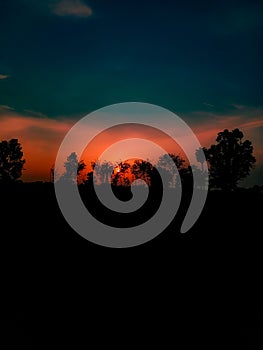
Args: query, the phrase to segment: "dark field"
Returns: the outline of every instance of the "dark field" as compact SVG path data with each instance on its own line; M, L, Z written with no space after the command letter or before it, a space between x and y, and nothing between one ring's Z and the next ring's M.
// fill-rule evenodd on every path
M57 204L52 183L33 183L1 188L1 280L3 332L8 348L60 348L67 345L78 350L83 339L88 343L95 340L99 346L103 339L108 345L121 344L125 349L127 344L141 344L143 336L150 341L165 343L191 345L212 348L260 349L263 343L262 331L263 327L262 292L261 284L263 263L262 252L262 193L255 190L242 190L234 193L210 192L203 213L192 229L182 236L178 230L185 209L183 205L173 223L160 235L146 244L132 248L120 249L105 248L86 241L70 228L61 214ZM125 219L119 218L118 224L126 226ZM97 215L105 218L105 213L100 209ZM145 327L149 327L153 330L149 334ZM154 211L149 203L148 212Z

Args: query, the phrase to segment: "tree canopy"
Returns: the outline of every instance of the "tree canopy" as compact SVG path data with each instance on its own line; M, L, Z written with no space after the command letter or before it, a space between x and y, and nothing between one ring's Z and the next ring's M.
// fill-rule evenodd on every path
M17 139L12 139L8 141L5 140L0 143L0 182L13 182L18 180L22 175L23 167L25 163L25 159L22 159L23 157L22 147L21 146Z
M74 152L72 152L67 158L66 162L64 163L65 171L63 175L59 178L59 182L60 181L71 183L76 183L80 174L86 167L86 165L83 160L79 161L78 160L77 154Z
M231 131L227 129L218 133L216 140L217 143L212 145L209 149L203 148L209 165L209 175L210 187L217 188L224 190L234 190L237 186L239 181L247 177L253 168L256 161L255 157L253 155L253 147L251 141L247 140L243 141L243 134L238 128Z

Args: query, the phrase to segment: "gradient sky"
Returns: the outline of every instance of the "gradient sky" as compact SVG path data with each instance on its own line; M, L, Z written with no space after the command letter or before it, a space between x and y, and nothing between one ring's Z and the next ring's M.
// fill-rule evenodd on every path
M203 146L208 146L215 140L217 132L227 128L239 127L253 143L258 164L247 184L263 184L263 103L262 92L263 70L263 2L258 0L246 1L202 1L90 0L38 0L1 0L0 11L0 140L16 137L21 141L27 162L23 180L49 180L49 170L53 163L60 143L68 129L81 117L92 111L113 103L133 101L146 102L162 106L178 114L193 128Z

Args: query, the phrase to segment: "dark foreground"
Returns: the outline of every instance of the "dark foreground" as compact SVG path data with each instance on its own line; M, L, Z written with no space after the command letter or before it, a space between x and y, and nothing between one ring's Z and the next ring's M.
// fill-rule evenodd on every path
M180 216L160 235L146 244L128 249L114 249L102 247L86 241L70 228L60 213L51 184L25 184L15 187L1 188L1 317L4 322L2 329L6 349L20 348L24 349L69 348L80 349L84 340L86 348L95 342L97 348L104 345L125 348L129 345L138 348L150 348L153 341L157 347L167 348L166 341L175 348L184 349L196 347L204 348L261 349L263 345L263 295L261 286L263 261L262 246L262 194L258 191L242 191L235 193L210 192L204 211L196 224L188 233L181 235L178 231Z

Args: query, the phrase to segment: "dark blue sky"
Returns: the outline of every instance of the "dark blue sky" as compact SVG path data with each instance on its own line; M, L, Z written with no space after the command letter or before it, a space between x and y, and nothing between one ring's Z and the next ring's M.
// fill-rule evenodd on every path
M50 117L85 114L90 111L112 103L128 101L142 101L160 105L180 113L188 113L194 111L209 110L212 104L220 114L232 109L234 104L262 108L262 73L263 51L262 44L263 22L263 1L152 1L122 0L106 1L98 0L82 1L66 0L62 1L8 0L1 0L0 21L0 74L10 76L0 82L0 104L10 106L20 112L31 110L40 112ZM70 13L70 4L81 6L78 13ZM92 12L89 16L84 10L89 7ZM66 9L63 13L63 5Z

